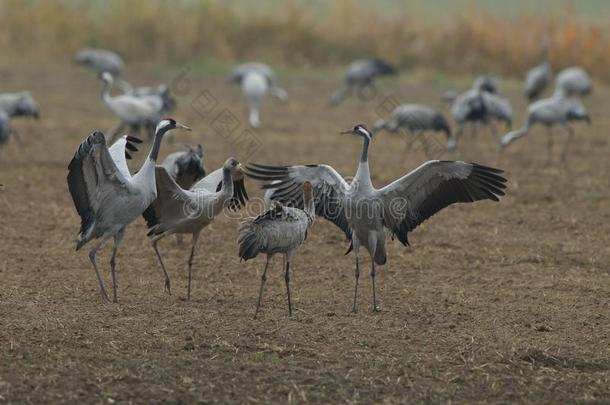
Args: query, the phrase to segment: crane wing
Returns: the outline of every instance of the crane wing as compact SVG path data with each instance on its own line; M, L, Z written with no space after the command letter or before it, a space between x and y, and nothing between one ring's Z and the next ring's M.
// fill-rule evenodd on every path
M497 201L504 193L506 179L500 175L501 170L472 163L457 161L442 161L434 160L429 161L392 183L376 191L376 198L382 202L384 226L388 228L404 245L408 245L408 233L430 217L442 209L454 203L469 202L486 199Z
M253 163L246 166L246 175L255 179L270 182L263 185L263 189L273 190L270 196L272 200L277 201L285 205L304 209L303 194L303 182L308 181L313 185L316 214L330 221L336 225L344 232L348 239L351 239L351 231L345 215L343 203L346 192L350 186L333 167L325 165L267 166Z
M102 207L111 205L114 200L129 195L130 185L128 181L117 167L106 146L104 134L96 130L80 145L68 167L69 172L67 178L68 186L78 213L81 218L81 234L86 233L94 223L100 212Z
M223 175L223 169L222 167L210 173L191 187L191 191L205 190L212 193L220 191L222 185ZM233 196L229 202L229 208L234 210L245 206L246 202L249 198L246 189L243 175L238 176L233 178Z
M135 137L125 135L119 138L108 150L109 153L117 168L126 179L132 178L127 165L127 159L131 159L131 154L129 153L138 151L137 147L134 145L142 142L141 140Z

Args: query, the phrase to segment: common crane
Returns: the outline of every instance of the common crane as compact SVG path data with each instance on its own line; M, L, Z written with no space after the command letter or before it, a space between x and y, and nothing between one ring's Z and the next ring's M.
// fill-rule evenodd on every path
M79 51L75 57L75 61L92 69L98 73L108 72L115 77L119 77L122 75L124 67L124 61L118 54L112 51L104 49L95 49L87 48Z
M362 89L368 86L373 87L376 77L384 75L392 75L396 74L396 69L388 63L380 59L361 59L355 61L348 65L345 76L343 87L333 94L331 100L331 104L336 105L352 94L355 89Z
M444 132L448 141L451 136L451 131L449 125L443 115L439 112L429 107L418 104L405 104L399 106L394 109L390 120L379 119L375 122L374 127L375 131L382 130L386 130L390 132L396 132L401 128L407 129L410 133L413 139L407 139L407 147L411 146L414 139L419 137L426 131ZM429 149L427 141L422 137L425 153L428 154Z
M565 160L568 148L574 137L574 129L570 126L570 122L585 120L590 123L590 118L583 104L577 99L569 98L559 89L554 96L546 99L539 100L533 103L528 107L524 126L514 131L509 132L501 138L501 145L503 149L516 140L526 135L532 126L537 123L544 125L547 129L547 159L551 161L553 141L552 132L552 127L558 125L563 126L568 132L568 137L561 155L561 161Z
M492 124L492 133L496 134L493 125L493 120L504 122L509 129L512 124L512 108L509 100L501 97L495 94L477 89L471 89L458 96L454 101L451 108L451 113L458 126L458 128L448 142L447 146L448 150L452 151L456 149L460 138L463 134L466 123L472 123L473 135L478 124Z
M560 89L566 97L571 97L575 96L580 97L584 97L591 93L593 89L591 79L589 75L585 69L578 67L571 67L563 70L557 75L556 82L556 89Z
M107 136L111 139L118 132L124 129L125 126L129 126L132 131L137 132L142 127L148 128L149 138L152 138L151 134L153 129L161 119L163 105L161 99L148 97L146 98L138 97L125 94L113 97L109 94L114 82L113 76L107 72L103 72L100 77L104 83L101 95L102 99L119 119L120 123L108 132Z
M275 188L272 199L285 204L303 207L302 202L297 198L304 182L310 181L314 189L317 215L328 219L340 228L351 242L348 252L353 250L356 256L355 285L352 311L357 312L357 295L360 270L359 253L361 245L367 249L371 258L371 275L373 295L373 311L378 311L375 287L376 265L384 265L387 261L385 244L386 229L404 245L408 245L408 234L429 217L453 203L474 201L486 199L497 201L504 193L506 179L500 176L501 170L461 161L428 161L413 171L380 189L376 189L371 182L368 161L368 149L373 135L362 125L356 125L353 129L342 133L351 133L363 137L363 150L355 177L349 183L329 165L304 165L272 166L256 164L247 165L246 174L252 178L268 182L280 180L277 184L262 186Z
M165 278L165 290L171 294L170 278L157 245L159 241L167 235L176 234L192 234L192 244L188 262L188 276L187 301L191 296L192 264L198 239L202 230L206 227L226 208L236 210L245 205L248 196L245 188L241 165L235 158L228 158L222 167L214 171L196 183L188 190L182 189L169 175L163 166L157 166L156 171L157 197L143 213L149 229L148 235L159 262Z
M552 76L551 65L546 59L538 65L528 70L525 80L525 86L524 93L530 102L534 101L540 97L547 87L551 80Z
M240 224L238 240L239 247L238 256L245 261L255 258L260 252L266 254L266 260L261 278L261 283L254 318L257 318L259 311L266 278L267 269L272 258L276 254L282 254L284 258L283 268L288 300L288 306L289 316L292 316L292 307L290 289L290 269L294 252L306 240L309 227L313 224L315 217L315 207L312 184L307 181L303 181L302 194L299 199L304 209L289 207L276 203L260 215L254 218L248 218Z
M32 117L38 119L40 116L39 107L29 91L22 91L24 92L10 93L4 93L0 94L0 109L6 112L11 117Z
M199 180L206 175L205 167L203 159L203 150L201 145L197 145L197 147L190 147L185 151L180 151L172 153L165 158L161 164L176 183L183 189L188 189Z
M272 69L268 65L256 62L240 64L234 68L230 79L239 84L248 105L249 111L248 122L251 127L256 128L260 127L260 106L265 95L269 92L279 100L285 102L288 98L286 91L278 87L275 83L275 75Z
M133 177L129 171L126 161L129 151L136 149L133 144L135 138L121 137L108 149L104 135L98 131L93 131L79 147L68 167L67 183L76 209L82 220L76 250L92 240L99 240L88 254L97 277L102 298L109 301L108 295L96 262L96 253L108 239L113 238L114 244L110 261L113 287L113 302L117 302L117 290L115 268L115 257L127 226L143 213L156 197L157 191L155 184L155 165L163 136L171 129L191 129L170 118L160 121L156 128L154 141L148 156L139 171Z

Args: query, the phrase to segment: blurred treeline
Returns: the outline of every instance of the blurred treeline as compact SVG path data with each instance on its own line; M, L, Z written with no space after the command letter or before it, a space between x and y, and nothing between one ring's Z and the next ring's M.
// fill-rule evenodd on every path
M582 65L599 79L610 79L610 54L607 47L610 37L610 28L604 19L586 19L577 17L568 9L551 9L547 12L528 12L526 1L523 12L508 15L492 8L477 7L476 3L457 9L439 7L439 16L433 18L402 1L390 10L379 10L389 3L340 0L326 2L299 0L275 1L116 0L98 1L70 0L0 0L0 44L4 61L25 61L41 63L66 63L77 49L85 46L113 48L129 62L146 62L168 64L219 62L230 62L254 59L287 66L307 67L343 65L352 59L367 56L382 57L404 68L425 67L452 74L488 71L505 74L520 75L539 60L543 42L549 43L550 59L555 69L571 65Z

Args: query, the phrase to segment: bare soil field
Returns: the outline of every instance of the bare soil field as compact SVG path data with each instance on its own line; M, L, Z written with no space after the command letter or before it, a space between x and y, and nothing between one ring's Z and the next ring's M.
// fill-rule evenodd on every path
M10 142L0 154L0 360L0 403L326 403L331 402L364 403L610 403L610 179L610 91L600 86L585 102L593 118L593 126L577 125L577 137L566 164L559 163L559 149L567 135L557 128L554 161L546 163L544 130L539 127L500 156L495 138L481 130L476 139L466 138L459 153L436 153L441 158L470 160L506 169L508 195L500 201L450 206L410 234L411 248L389 241L388 264L378 269L377 284L381 314L371 314L371 294L366 255L357 315L350 314L354 277L354 255L343 256L347 245L340 231L325 220L318 221L296 256L292 281L295 314L289 319L279 257L271 269L259 320L252 319L264 258L240 264L237 254L237 218L222 217L203 232L194 266L193 299L185 302L188 247L178 247L173 237L160 243L173 283L173 295L164 294L162 274L147 238L143 219L130 226L118 259L119 304L103 304L87 254L90 247L74 252L79 221L66 186L67 165L78 145L94 129L108 130L116 121L99 97L101 82L91 73L73 67L30 67L0 70L3 91L31 90L41 106L41 121L14 120L24 142L22 150ZM262 110L262 128L238 137L245 128L245 110L238 89L226 84L221 74L144 69L129 71L127 77L139 85L172 82L180 104L173 117L195 128L191 133L175 133L173 142L162 145L162 157L186 143L204 145L208 170L218 168L228 156L259 163L329 163L345 176L355 174L362 140L337 133L358 123L373 124L388 95L402 102L419 102L442 108L440 97L446 86L410 80L407 72L398 81L384 81L368 101L351 99L331 109L327 101L341 78L309 74L283 74L279 80L291 96L286 106L269 99ZM370 157L374 185L382 186L426 160L420 147L405 152L403 135L381 133L374 137ZM517 126L522 122L525 103L517 86L507 84L505 92L513 102ZM110 244L97 257L109 287ZM256 181L246 181L251 197L262 196ZM144 143L131 168L136 170L149 148ZM443 137L431 135L437 145Z

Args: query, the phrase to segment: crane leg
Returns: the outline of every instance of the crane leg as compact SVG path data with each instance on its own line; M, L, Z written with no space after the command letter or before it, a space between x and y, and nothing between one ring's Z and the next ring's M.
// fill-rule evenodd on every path
M113 303L118 303L117 294L117 287L115 267L116 264L115 261L118 248L123 238L125 229L123 227L118 233L114 235L114 243L110 262L111 268L111 272L113 288Z
M356 257L355 277L354 300L353 299L352 313L357 313L357 305L358 285L360 273L359 264L359 242L355 236L352 236L352 240L354 253Z
M574 129L569 125L564 123L564 127L567 129L568 133L568 137L564 146L561 156L561 162L565 162L567 156L567 152L569 147L573 140L575 134Z
M152 241L152 246L155 252L162 269L164 275L165 281L164 289L170 296L171 294L171 284L168 272L167 271L157 245L161 238L157 238Z
M285 255L285 270L284 274L286 286L288 303L289 316L292 316L292 306L291 302L290 283L290 272L291 254L289 253Z
M104 237L93 247L89 253L89 257L92 264L97 277L101 295L103 300L110 302L110 300L104 285L103 280L99 271L96 261L96 256L97 252L106 241L106 240L110 238L110 235Z
M269 264L271 260L271 255L267 255L266 263L265 264L261 278L261 281L259 293L255 312L254 319L256 319L258 315L262 298L264 287L266 280L267 279L266 274L268 267Z
M373 307L372 311L375 312L380 312L380 310L377 304L376 299L376 286L375 282L376 278L376 268L374 259L374 255L371 255L371 260L372 266L371 271L372 293Z
M199 237L199 233L195 233L194 235L193 233L191 252L189 256L188 263L188 277L187 296L187 300L190 300L191 294L192 271L192 264L195 252L197 241Z
M552 161L552 157L553 141L552 132L550 127L547 127L547 163L549 163Z

